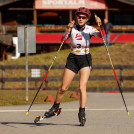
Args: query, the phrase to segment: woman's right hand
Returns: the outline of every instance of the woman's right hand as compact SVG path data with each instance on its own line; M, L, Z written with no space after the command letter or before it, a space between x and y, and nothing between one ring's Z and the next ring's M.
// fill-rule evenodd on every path
M68 24L68 28L72 28L74 24L74 21L73 21Z

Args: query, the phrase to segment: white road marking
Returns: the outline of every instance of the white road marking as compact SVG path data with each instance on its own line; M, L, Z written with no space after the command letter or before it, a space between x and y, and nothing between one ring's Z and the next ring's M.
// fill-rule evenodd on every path
M127 109L86 109L86 111L124 111ZM27 110L0 110L0 113L7 112L27 112ZM66 111L64 112L69 111L71 112L72 111L78 111L78 109L64 109L61 111ZM49 110L30 110L30 112L42 112L47 111ZM130 108L132 109L128 109L130 110L134 110L134 109Z

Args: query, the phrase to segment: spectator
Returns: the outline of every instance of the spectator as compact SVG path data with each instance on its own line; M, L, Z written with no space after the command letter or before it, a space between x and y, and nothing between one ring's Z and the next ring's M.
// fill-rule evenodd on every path
M107 47L108 45L109 47L110 37L110 33L113 27L111 23L107 21L109 20L105 19L104 18L103 24L104 22L104 28L106 35L105 39Z

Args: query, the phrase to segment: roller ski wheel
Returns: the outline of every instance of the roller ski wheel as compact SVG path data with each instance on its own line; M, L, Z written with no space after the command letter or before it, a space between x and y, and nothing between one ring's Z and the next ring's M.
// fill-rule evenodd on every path
M85 114L86 113L78 113L79 123L80 121L80 126L84 126L86 121Z
M36 123L46 118L45 116L40 117L42 116L36 116L36 119L35 117L34 123Z
M40 116L36 116L35 121L34 119L34 123L38 123L36 122L40 121Z
M80 126L84 126L86 121L86 119L84 117L80 122Z

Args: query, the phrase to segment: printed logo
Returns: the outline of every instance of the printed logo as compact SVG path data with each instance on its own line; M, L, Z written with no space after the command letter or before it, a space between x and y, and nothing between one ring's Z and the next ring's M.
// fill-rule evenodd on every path
M88 49L87 49L85 50L84 51L84 52L88 52Z
M97 29L93 27L92 27L92 29Z
M76 34L75 39L78 40L82 40L83 35L82 34L78 35L80 34Z
M76 53L81 53L81 51L80 50L76 50Z
M98 32L98 30L96 28L92 27L92 28L94 32Z
M94 32L98 32L97 28L96 30L95 28Z

